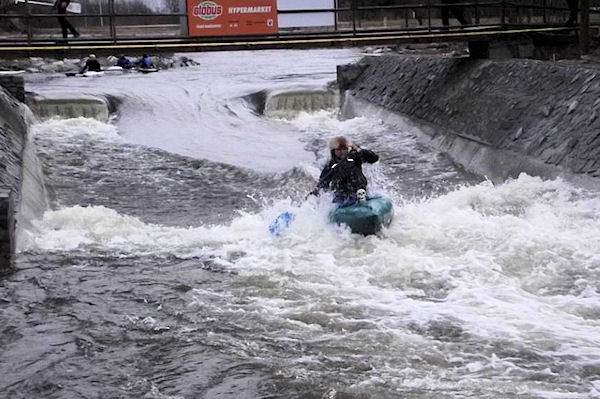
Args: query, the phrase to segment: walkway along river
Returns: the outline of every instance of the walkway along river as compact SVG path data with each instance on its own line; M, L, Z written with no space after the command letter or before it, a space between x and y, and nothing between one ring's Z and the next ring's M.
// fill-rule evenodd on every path
M324 89L335 77L336 66L360 59L358 49L194 54L201 66L146 75L107 76L90 79L37 76L29 78L28 90L40 93L68 92L106 96L114 103L118 113L107 123L85 118L45 120L32 128L43 165L52 206L21 246L15 272L0 281L0 392L10 398L262 398L551 398L600 398L599 195L557 180L547 181L525 175L497 186L454 165L448 157L420 145L414 137L367 116L339 120L336 109L321 109L317 104L302 112L275 105L277 114L261 115L252 100L266 91ZM382 155L380 163L365 168L372 189L392 197L396 208L395 221L380 236L361 237L325 223L330 199L325 196L297 204L313 184L327 155L325 142L331 135L346 134ZM281 238L269 237L268 225L278 213L293 208L298 219Z

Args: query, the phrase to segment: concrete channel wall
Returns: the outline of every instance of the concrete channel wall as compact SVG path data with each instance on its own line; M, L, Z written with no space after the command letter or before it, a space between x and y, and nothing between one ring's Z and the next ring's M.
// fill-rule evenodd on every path
M33 120L33 115L28 107L14 97L12 93L24 93L22 79L20 87L14 85L15 80L11 78L11 93L1 85L6 81L0 82L0 272L10 267L19 240L25 231L32 228L34 220L41 218L47 207L47 199L41 166L36 154L29 132L29 127Z
M484 175L495 181L502 181L523 172L548 178L561 177L583 186L600 187L600 70L573 62L557 63L522 59L500 60L477 60L465 58L448 58L432 56L415 57L399 55L387 55L378 57L366 57L356 64L338 67L338 86L345 95L343 112L348 116L377 114L387 121L413 131L434 147L446 152L469 170Z
M0 74L0 87L2 87L16 99L21 102L24 102L25 100L24 77L20 75L5 74Z
M28 128L34 120L42 120L58 116L66 118L85 117L107 122L112 108L116 107L117 99L99 96L56 92L48 94L25 93L23 76L0 75L0 273L11 265L15 252L26 239L27 232L35 231L35 221L43 217L44 212L48 209L48 202L41 164L37 156L34 143Z

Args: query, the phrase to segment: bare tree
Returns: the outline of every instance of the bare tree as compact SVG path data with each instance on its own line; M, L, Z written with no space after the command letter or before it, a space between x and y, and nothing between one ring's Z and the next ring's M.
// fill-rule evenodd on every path
M181 12L180 7L181 1L179 0L167 0L165 1L166 5L166 10L169 12L177 13Z

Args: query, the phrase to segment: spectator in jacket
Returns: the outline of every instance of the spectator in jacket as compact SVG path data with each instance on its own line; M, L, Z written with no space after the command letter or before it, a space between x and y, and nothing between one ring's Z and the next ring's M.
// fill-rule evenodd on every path
M61 14L58 18L62 31L62 35L65 40L68 36L68 31L70 31L72 35L76 38L80 36L80 35L72 25L68 21L64 15L66 15L68 6L69 6L71 0L56 0L54 4L54 8L57 9L57 13Z

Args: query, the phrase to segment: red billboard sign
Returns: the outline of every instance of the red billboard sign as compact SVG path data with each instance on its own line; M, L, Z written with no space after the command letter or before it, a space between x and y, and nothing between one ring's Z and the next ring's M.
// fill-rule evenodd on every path
M277 0L187 0L188 27L190 36L220 36L243 35L266 35L278 33L277 14Z

